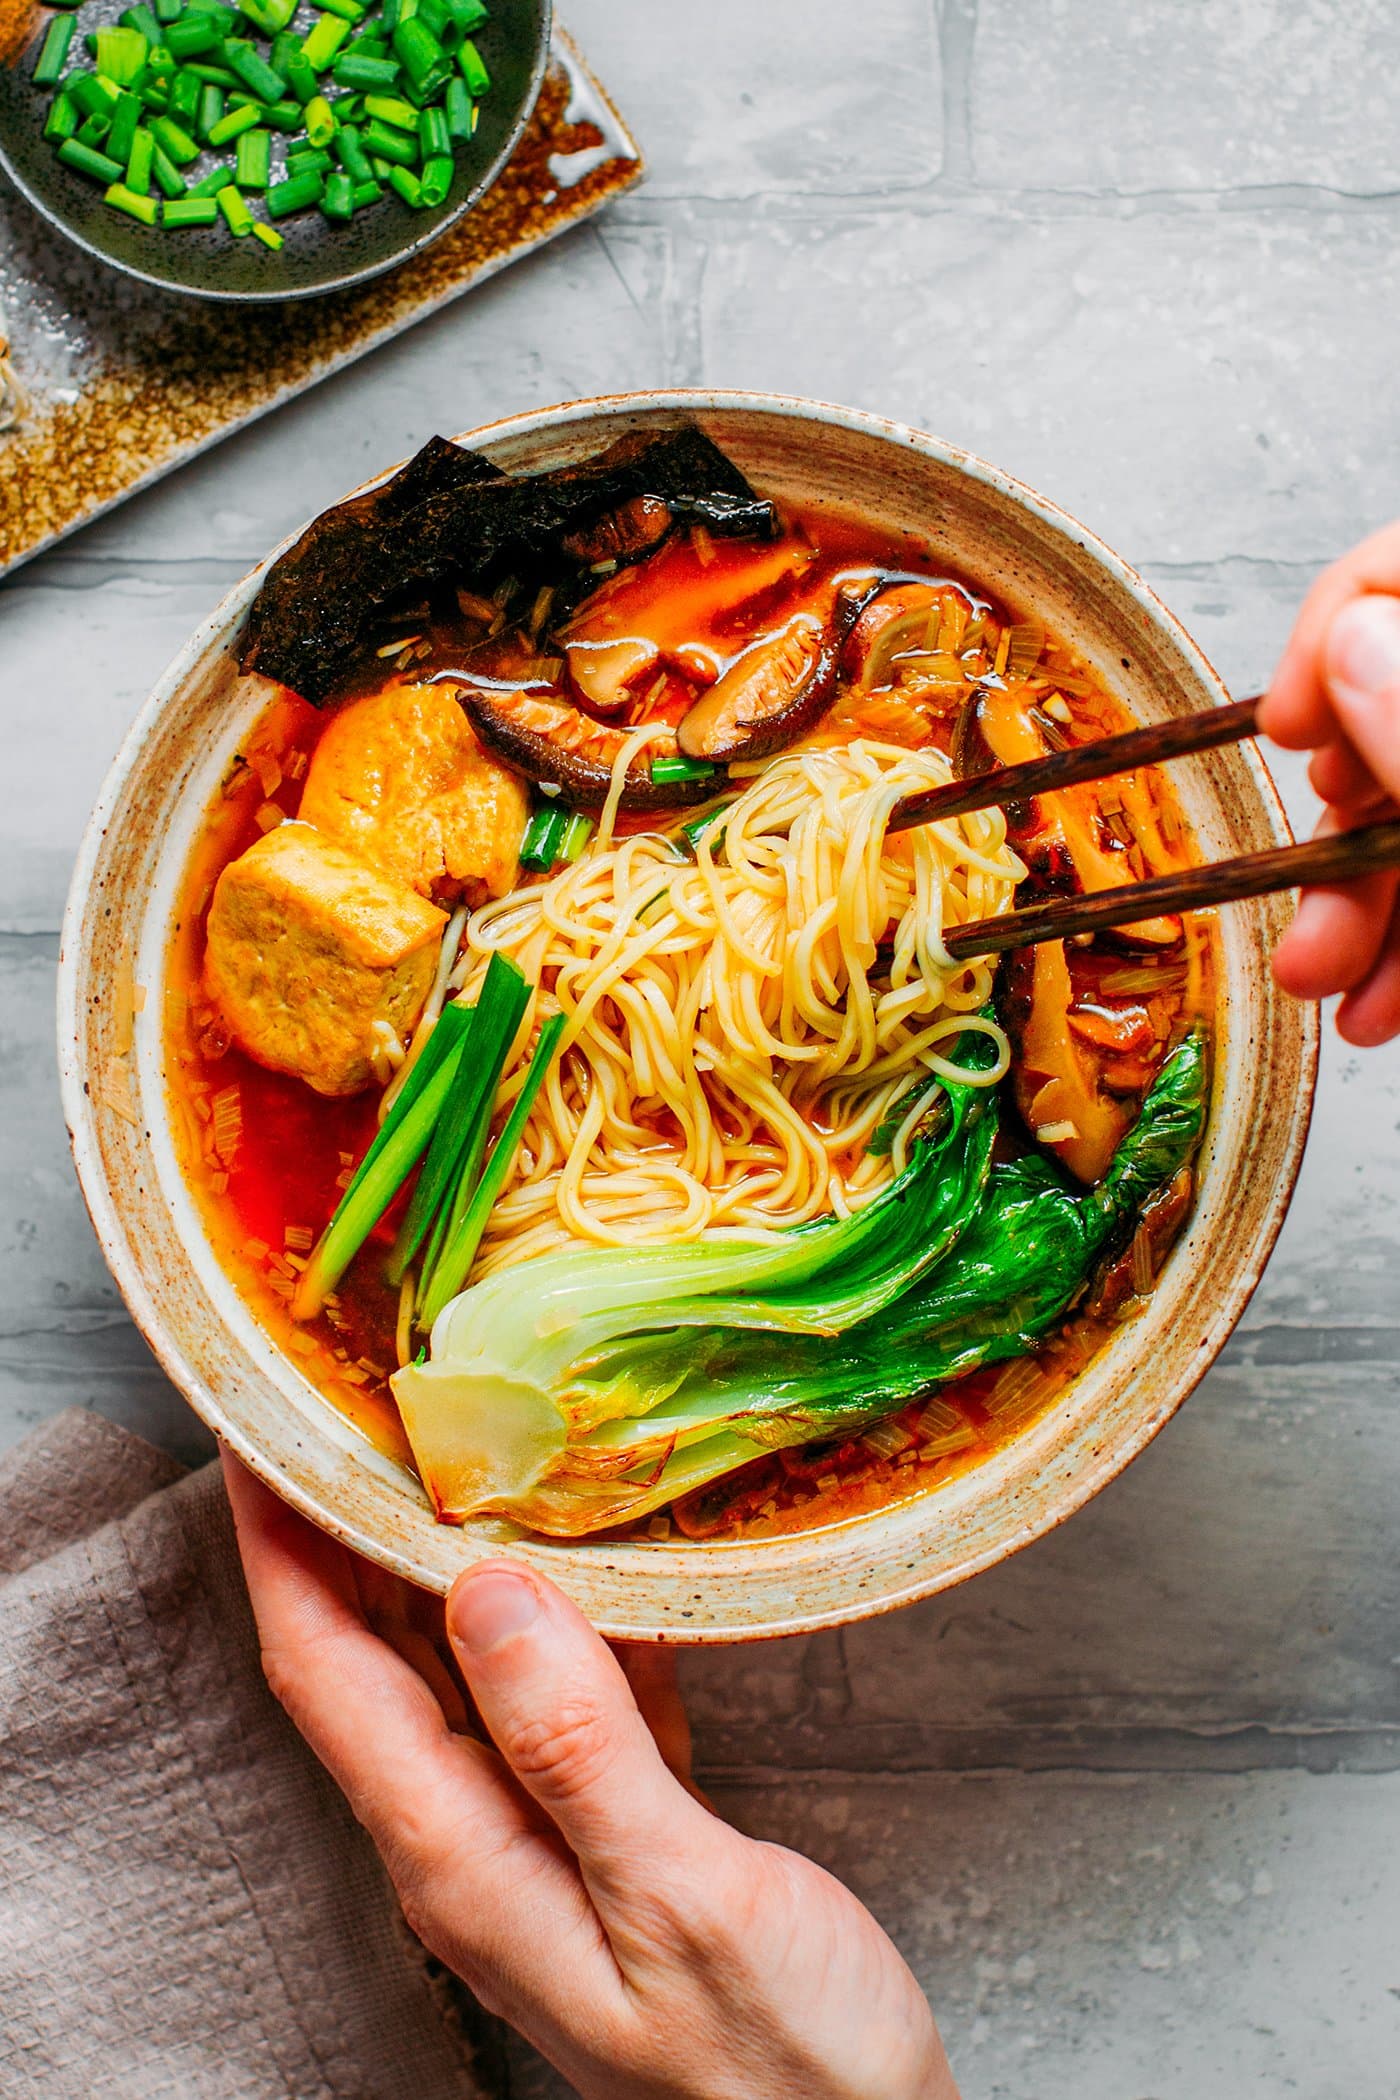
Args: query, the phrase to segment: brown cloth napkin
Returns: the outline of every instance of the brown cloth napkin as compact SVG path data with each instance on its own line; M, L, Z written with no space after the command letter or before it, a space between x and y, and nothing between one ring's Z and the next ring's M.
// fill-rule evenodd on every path
M78 1409L54 1419L0 1463L0 2096L40 2100L482 2100L447 1980L408 1933L372 1846L264 1687L228 1509L216 1467L190 1474L137 1438Z

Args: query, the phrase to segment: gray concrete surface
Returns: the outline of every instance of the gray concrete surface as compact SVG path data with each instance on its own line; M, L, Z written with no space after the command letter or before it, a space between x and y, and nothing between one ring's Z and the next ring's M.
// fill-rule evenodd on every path
M1395 353L1400 267L1400 20L1388 0L865 0L576 0L564 11L653 156L651 184L606 217L33 565L0 591L0 663L8 735L0 830L0 1235L0 1433L7 1439L71 1400L96 1406L193 1458L205 1441L132 1332L91 1241L65 1155L51 1066L51 982L67 863L109 755L156 672L245 564L312 509L426 437L530 404L657 381L793 388L898 415L965 442L1040 485L1140 564L1241 692L1260 685L1315 569L1400 508L1400 402ZM969 2100L1391 2100L1400 2090L1400 1051L1362 1059L1329 1038L1318 1117L1298 1198L1274 1263L1226 1357L1154 1449L1066 1530L959 1594L843 1635L696 1659L688 1671L702 1762L718 1799L751 1829L813 1851L873 1903L928 1986ZM565 2089L517 2049L511 2091L534 2100ZM1282 768L1294 816L1309 817L1300 766Z

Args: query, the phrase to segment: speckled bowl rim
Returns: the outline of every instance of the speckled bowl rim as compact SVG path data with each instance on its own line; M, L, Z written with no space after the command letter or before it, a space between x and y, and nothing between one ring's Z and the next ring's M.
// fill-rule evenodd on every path
M613 1541L472 1540L470 1526L452 1534L464 1544L459 1565L503 1549L587 1596L579 1599L608 1638L701 1645L811 1632L877 1615L967 1581L1063 1523L1129 1465L1184 1403L1225 1344L1260 1279L1287 1211L1302 1160L1315 1090L1320 1030L1316 1008L1293 1008L1299 1085L1286 1107L1279 1168L1252 1235L1252 1252L1229 1276L1187 1371L1141 1406L1131 1426L1045 1499L1034 1516L1009 1519L1001 1534L951 1568L928 1572L910 1560L908 1578L869 1596L861 1583L831 1603L713 1619L637 1597L630 1558L660 1551L693 1582L737 1559L761 1591L765 1557L795 1546L820 1557L822 1543L868 1531L891 1518L936 1517L941 1494L934 1490L822 1529L774 1540L636 1547ZM103 1161L82 1050L80 937L109 827L158 722L207 652L233 634L265 571L299 535L293 532L229 592L170 665L125 737L84 831L65 912L58 976L58 1032L62 1100L79 1181L100 1245L133 1318L168 1375L222 1442L296 1509L353 1549L419 1585L442 1591L451 1577L328 1504L325 1492L305 1488L244 1429L235 1406L205 1386L154 1304ZM695 415L758 412L910 448L993 491L1078 548L1135 603L1158 634L1183 655L1195 678L1221 701L1227 696L1217 673L1186 631L1130 566L1076 519L1025 484L966 450L903 423L821 401L741 390L667 389L597 397L524 412L471 430L458 441L501 451L604 416ZM1265 818L1278 840L1291 837L1281 800L1261 754L1239 746ZM606 1606L595 1597L598 1573L616 1576ZM1002 1450L1012 1451L1038 1434L1039 1421ZM360 486L371 488L395 470L389 467ZM1099 1364L1118 1347L1115 1338L1094 1362ZM215 1272L223 1273L211 1249L203 1249Z

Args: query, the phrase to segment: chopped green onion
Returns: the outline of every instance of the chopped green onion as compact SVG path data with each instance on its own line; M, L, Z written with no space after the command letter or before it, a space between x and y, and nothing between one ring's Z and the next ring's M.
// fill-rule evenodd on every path
M242 189L267 189L270 178L271 134L265 129L257 128L241 134L237 142L235 165L235 182Z
M416 139L418 130L419 112L404 99L369 93L364 98L365 112L370 119L388 124L396 129L412 133Z
M341 124L333 142L336 155L341 165L357 185L372 180L372 170L362 147L358 130L353 124Z
M421 155L425 166L432 157L451 154L451 144L445 112L441 107L434 106L425 109L420 113L418 121L418 133Z
M152 158L152 175L164 198L174 200L184 197L186 190L186 184L178 169L159 145L154 143Z
M205 13L188 12L166 27L164 42L178 60L192 59L217 49L220 42L220 31L217 22Z
M356 90L392 87L399 77L399 66L393 59L348 53L335 61L332 71L333 80L339 85Z
M167 200L162 209L162 225L170 227L208 226L215 223L219 215L219 209L214 197L186 196Z
M355 185L353 195L354 207L358 211L379 201L383 194L382 186L371 177Z
M124 172L123 166L112 158L94 150L76 138L69 138L58 147L58 158L65 164L104 186L119 184Z
M712 779L718 770L712 763L678 755L655 758L651 763L651 780L656 785L690 783Z
M142 105L137 96L124 90L117 102L106 138L105 149L111 157L125 164L129 158L133 142L142 119Z
M214 84L225 90L236 90L239 84L237 77L230 69L217 65L194 61L182 66L181 73L191 75L202 84Z
M725 815L732 803L726 801L694 817L680 827L680 832L693 850L699 837ZM722 840L722 835L714 841L716 851Z
M146 78L136 84L130 92L143 108L155 114L165 114L170 106L170 95L167 87L158 81Z
M142 196L150 196L151 176L155 139L150 129L140 125L134 134L127 163L124 186L131 193Z
M139 31L120 27L106 27L96 32L96 61L98 75L120 87L128 87L140 76L146 65L149 48L147 40Z
M275 102L281 99L286 85L281 76L259 55L251 44L241 39L225 37L222 48L224 58L246 88L263 102Z
M120 88L89 72L79 71L70 76L65 84L71 99L83 116L101 115L109 119L121 92Z
M392 36L392 47L411 83L421 94L428 95L439 90L450 76L450 65L438 40L416 15L404 20L402 14Z
M303 106L312 99L318 91L317 75L303 48L288 57L285 66L285 75L288 87L299 105Z
M73 137L78 127L78 112L71 98L65 91L60 91L51 105L44 127L45 138L61 143Z
M285 164L288 177L298 177L308 174L322 174L330 171L334 165L331 154L317 149L307 148L288 153Z
M324 95L318 94L307 104L303 114L303 120L308 138L313 148L321 149L329 146L335 134L337 121L331 105Z
M460 46L465 32L445 0L419 0L417 16L436 38L446 56L453 57Z
M170 116L157 116L150 119L149 130L154 139L173 162L180 166L187 166L199 158L200 149L195 139Z
M182 11L181 0L152 0L152 6L155 16L163 31L166 26L178 19Z
M367 153L405 168L413 167L418 159L417 139L411 139L403 133L392 129L375 118L363 129L362 142Z
M206 15L215 22L220 36L225 36L233 30L237 21L237 10L222 0L189 0L182 19L195 14Z
M464 142L472 136L472 102L465 83L459 76L454 76L448 82L445 90L444 105L448 130L452 140Z
M156 225L159 207L155 199L135 192L121 182L115 182L105 191L104 201L107 205L148 226Z
M111 127L111 120L103 116L96 115L86 118L75 135L79 144L95 149L103 149Z
M326 71L349 34L350 24L336 15L321 13L303 40L303 50L307 63L318 73Z
M491 88L491 75L475 43L469 36L463 42L456 57L468 90L476 100L482 98Z
M230 183L217 192L216 202L231 232L237 237L243 237L252 232L254 220L237 188Z
M182 123L187 131L196 127L202 84L191 70L181 67L176 73L170 85L167 107L170 115Z
M559 845L569 813L556 805L540 805L531 815L521 842L519 857L521 867L534 872L545 872L553 866L558 854Z
M421 208L421 194L418 179L407 167L386 161L385 166L385 179L405 203L415 209Z
M122 11L118 19L122 26L133 29L143 36L148 46L159 47L163 41L162 27L149 7L138 3Z
M471 34L489 20L489 11L483 0L448 0L449 10L465 34Z
M35 86L54 86L60 80L74 33L75 23L71 16L58 16L50 21L32 76Z
M268 213L276 219L318 204L323 190L323 180L320 172L313 170L297 174L269 188L265 200Z
M277 229L260 221L255 220L252 227L252 235L266 247L275 252L283 247L285 238Z
M200 96L196 124L197 135L208 144L213 130L223 118L225 103L224 93L218 86L203 82L200 87Z
M232 181L232 171L225 165L221 165L197 183L192 185L188 193L192 198L216 200L219 192Z
M286 134L296 133L302 126L302 108L293 98L285 98L279 102L259 104L259 114L261 122L268 127Z
M593 832L593 820L582 811L571 811L559 837L556 859L569 864L575 863L581 856Z
M329 219L346 220L353 216L354 208L353 194L354 186L351 176L341 169L337 169L326 177L320 205L323 214Z
M431 156L427 159L421 171L420 182L421 201L425 207L436 208L445 202L451 189L454 175L454 162L449 154Z
M218 148L231 143L245 132L257 126L259 114L256 105L246 105L241 108L230 109L211 127L206 140L211 147Z
M464 1285L489 1218L517 1152L524 1128L547 1074L566 1024L565 1014L552 1015L541 1027L522 1087L460 1220L453 1223L427 1285L417 1317L419 1326L429 1330L439 1313Z

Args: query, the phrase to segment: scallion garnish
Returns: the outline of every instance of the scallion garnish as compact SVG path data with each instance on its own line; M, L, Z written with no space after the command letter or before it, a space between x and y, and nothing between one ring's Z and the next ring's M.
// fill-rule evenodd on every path
M569 813L559 807L541 806L534 810L522 839L519 857L521 867L533 872L547 872L558 857L560 843Z
M688 783L710 779L715 776L717 769L712 763L677 755L654 758L651 763L651 777L654 784Z
M464 1285L492 1209L503 1187L530 1112L544 1082L566 1024L566 1015L557 1013L541 1027L521 1091L459 1220L450 1226L432 1272L421 1280L416 1321L422 1329L430 1329L436 1317Z
M298 1283L291 1310L298 1320L313 1317L368 1237L429 1145L437 1118L450 1090L470 1022L470 1009L449 1005L445 1009L339 1202Z
M491 956L451 1092L441 1114L388 1265L389 1280L397 1285L419 1249L441 1207L450 1206L464 1171L472 1171L471 1158L474 1149L478 1168L502 1069L529 1002L529 989L518 967L498 951Z

